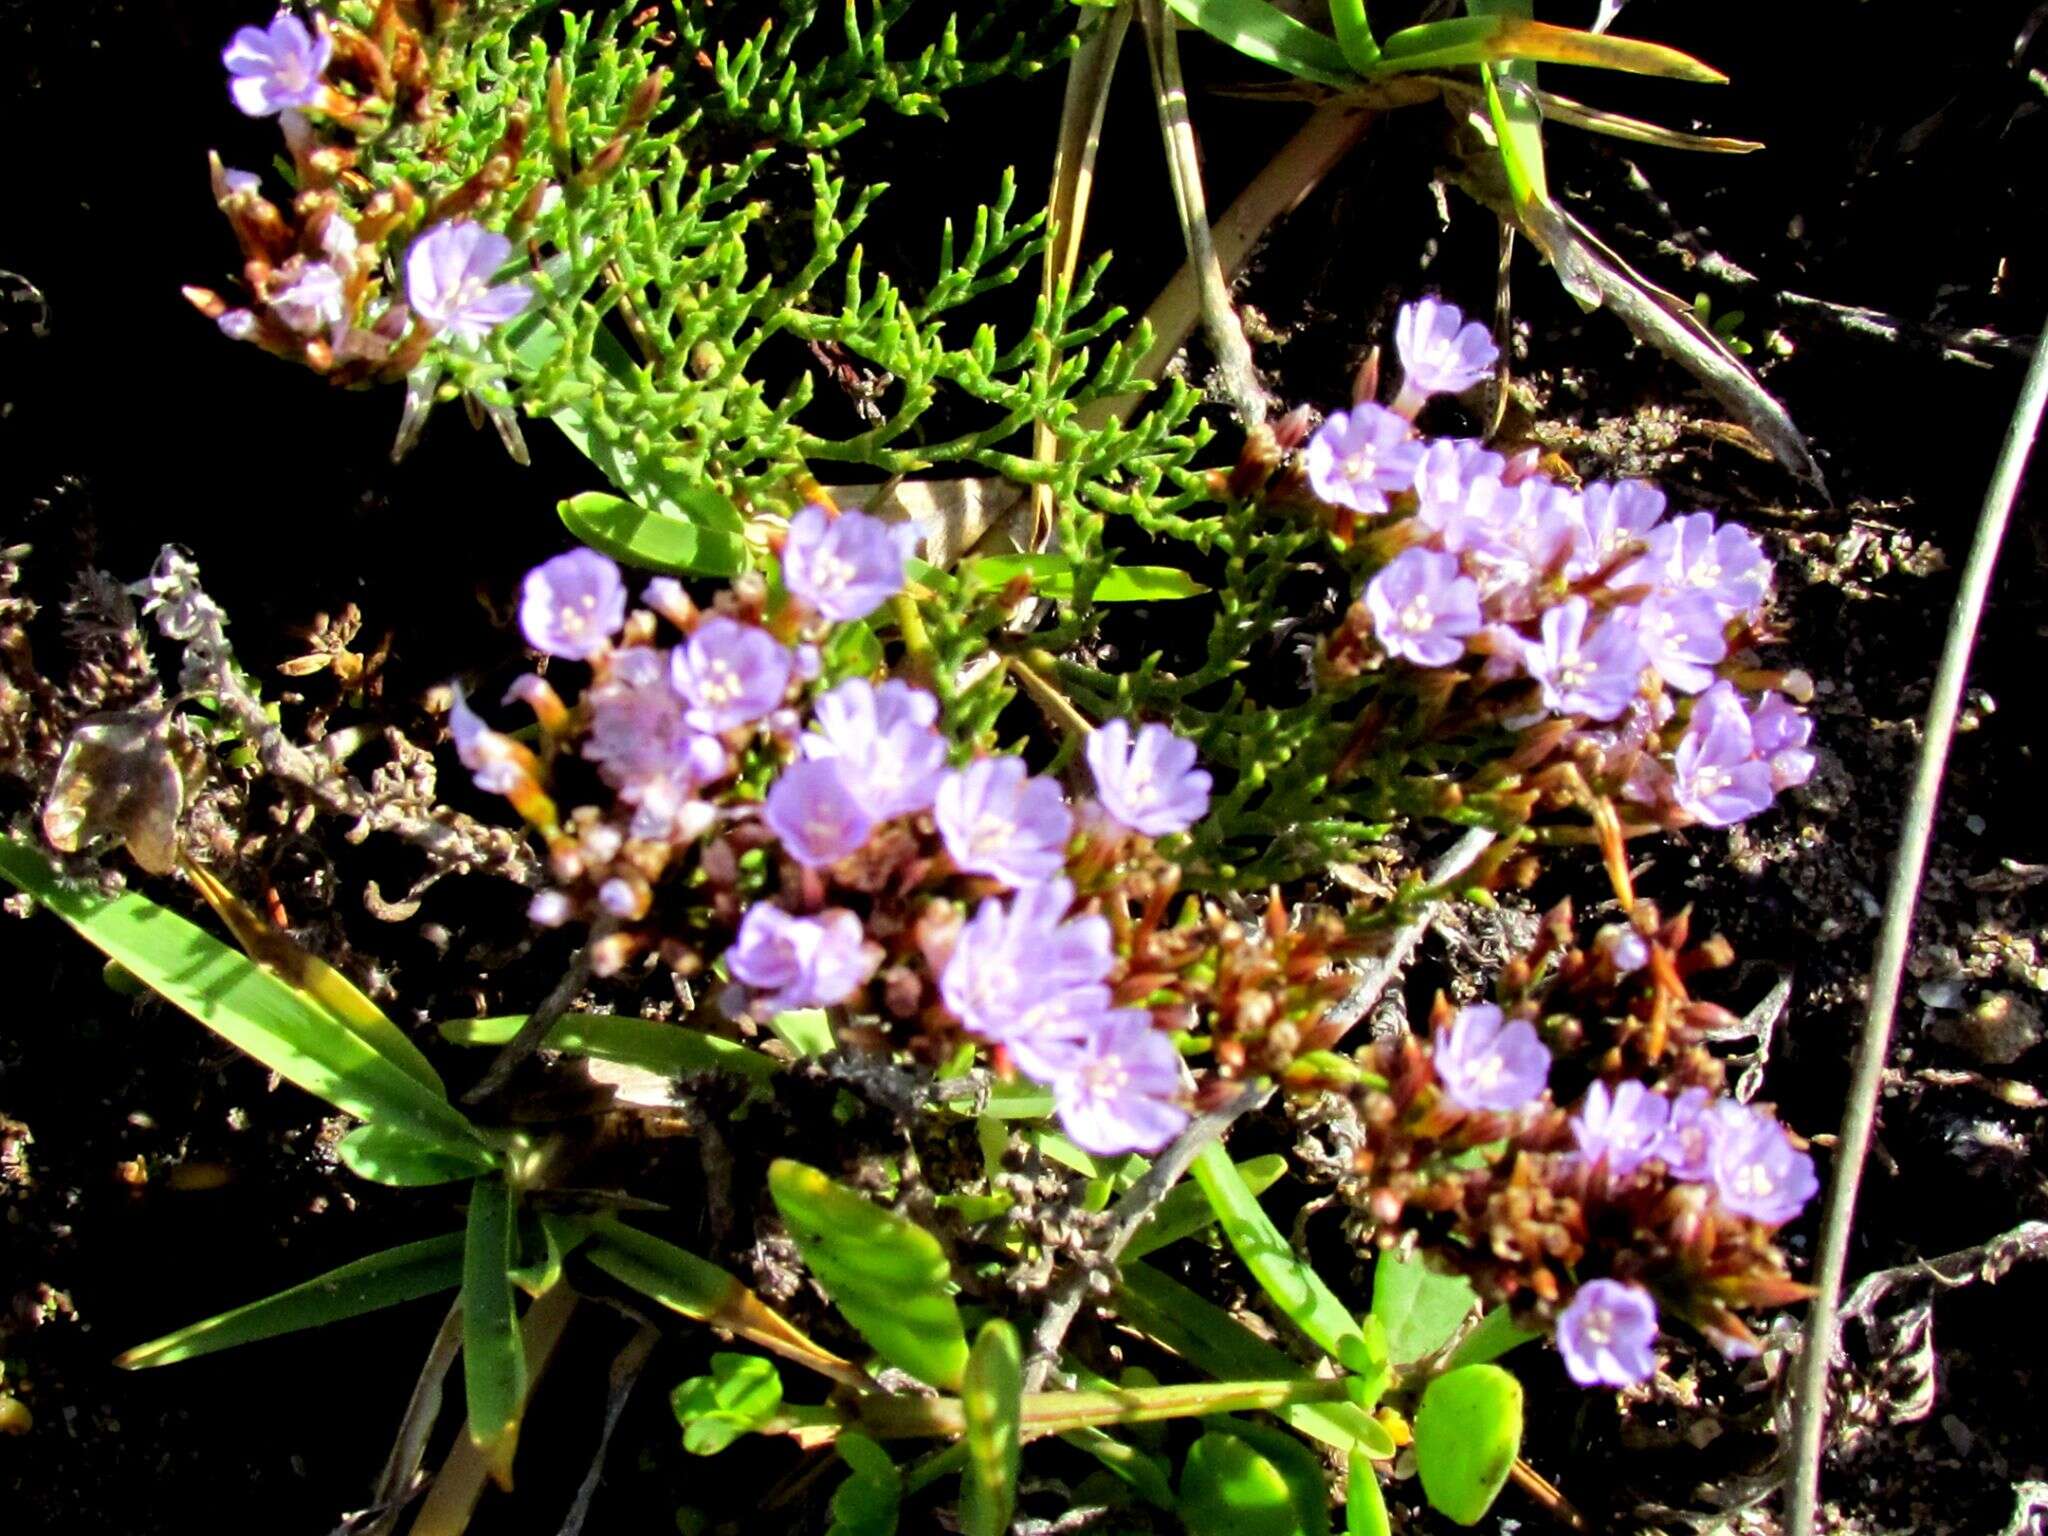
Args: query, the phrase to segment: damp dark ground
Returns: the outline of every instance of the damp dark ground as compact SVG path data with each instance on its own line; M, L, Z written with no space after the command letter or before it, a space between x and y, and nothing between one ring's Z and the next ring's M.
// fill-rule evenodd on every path
M1757 156L1710 160L1553 131L1553 183L1652 280L1727 315L1821 455L1831 500L1748 453L1678 371L1604 314L1582 315L1526 250L1512 271L1535 432L1591 473L1654 471L1680 500L1737 512L1781 552L1783 653L1817 678L1824 769L1790 807L1733 836L1667 839L1647 855L1643 891L1729 935L1743 959L1721 1000L1743 1009L1791 979L1763 1090L1808 1134L1835 1126L1905 780L1962 552L2048 291L2035 229L2048 187L2048 47L2027 4L1810 0L1802 6L1634 0L1623 27L1711 58L1735 78L1720 90L1601 78L1572 86L1613 109L1768 143ZM31 588L92 565L133 580L169 539L193 551L259 674L297 653L295 630L351 601L395 641L388 709L462 668L510 666L503 605L519 570L561 545L552 502L592 483L581 461L536 426L528 471L451 415L402 466L387 462L395 396L342 393L215 335L176 290L224 280L232 249L206 197L205 150L260 164L269 134L228 109L215 60L226 34L255 13L221 3L0 3L0 140L9 146L0 325L0 543L32 543ZM156 1372L124 1375L109 1364L125 1345L384 1245L452 1226L444 1199L365 1188L334 1168L320 1110L174 1015L109 992L92 957L46 923L0 926L0 1361L34 1428L0 1443L0 1531L25 1533L324 1532L364 1499L441 1311L436 1304ZM2048 1084L2037 1019L2048 974L2048 841L2036 763L2048 540L2038 495L2023 505L2005 551L1951 775L1850 1275L1946 1253L2046 1214L2040 1134ZM1851 1436L1826 1485L1844 1529L1998 1533L2014 1515L2016 1485L2048 1475L2038 1389L2048 1272L2027 1270L1936 1299L1931 1347L1870 1355L1852 1330ZM1433 194L1444 119L1427 107L1388 118L1262 250L1240 293L1277 335L1258 354L1278 394L1330 408L1402 296L1428 285L1483 311L1494 293L1495 225L1459 193ZM1678 1356L1679 1393L1618 1411L1533 1362L1530 1456L1601 1529L1766 1529L1774 1363L1732 1370ZM504 893L443 885L413 926L381 928L361 912L362 862L327 843L280 844L267 874L293 912L391 984L407 1018L529 1007L556 956L520 952ZM898 184L868 244L911 272L940 213L1014 159L1027 189L1046 176L1059 82L1048 79L957 97L952 126L878 125L854 150L855 169ZM778 1444L686 1463L663 1399L696 1357L671 1344L655 1356L613 1449L591 1530L667 1531L685 1502L752 1529L795 1524L797 1455ZM606 1365L628 1326L587 1308L525 1436L521 1496L488 1504L480 1530L552 1532L590 1457ZM1177 259L1143 77L1128 66L1112 110L1093 243L1116 248L1115 291L1140 308ZM1301 109L1212 94L1246 72L1190 43L1213 200L1220 204L1298 124ZM1459 979L1487 932L1436 936L1415 988ZM1512 1492L1488 1523L1531 1530L1550 1517ZM696 1159L672 1153L679 1207L698 1198Z

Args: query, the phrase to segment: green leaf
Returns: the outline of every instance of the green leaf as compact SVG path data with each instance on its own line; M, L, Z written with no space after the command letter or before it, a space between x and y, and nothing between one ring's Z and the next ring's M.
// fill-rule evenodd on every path
M1371 71L1379 61L1380 51L1370 25L1364 0L1330 0L1331 18L1343 56L1351 69L1362 75Z
M670 1404L682 1428L685 1448L693 1455L706 1456L718 1453L745 1434L758 1430L775 1416L783 1402L783 1385L774 1363L760 1356L722 1352L711 1355L711 1374L688 1379L673 1391Z
M1541 1332L1525 1328L1516 1323L1509 1309L1504 1304L1488 1311L1469 1335L1459 1343L1447 1362L1449 1369L1491 1361L1522 1344L1542 1337Z
M360 1124L341 1140L337 1148L338 1157L352 1172L367 1180L397 1187L415 1187L446 1183L487 1173L497 1167L497 1159L481 1149L473 1156L459 1155L435 1143L423 1142L404 1131L383 1123Z
M1019 576L1028 576L1037 595L1060 601L1072 601L1077 588L1075 564L1070 557L1056 553L1021 553L978 557L962 564L962 574L986 589L1000 588ZM1092 602L1101 603L1179 600L1211 591L1178 568L1157 566L1111 566L1093 589Z
M172 1364L226 1349L363 1315L451 1288L461 1281L463 1235L453 1233L391 1249L340 1267L301 1284L186 1327L122 1353L114 1363L127 1370Z
M1383 1252L1375 1263L1372 1311L1385 1328L1389 1361L1396 1365L1407 1365L1430 1354L1449 1341L1477 1302L1471 1285L1461 1277L1435 1273L1418 1257Z
M1280 1473L1291 1493L1296 1519L1304 1536L1331 1536L1328 1507L1329 1495L1323 1462L1299 1440L1284 1430L1260 1421L1233 1417L1215 1421L1214 1427L1247 1443Z
M595 1267L679 1314L724 1329L849 1385L869 1385L846 1361L823 1349L726 1271L683 1249L616 1220L596 1222L582 1252Z
M515 1196L504 1179L478 1180L471 1194L463 1258L463 1358L469 1437L484 1455L502 1485L509 1472L526 1391L526 1364L510 1270L514 1260Z
M1130 1326L1146 1334L1207 1374L1227 1382L1309 1378L1286 1354L1257 1337L1221 1309L1146 1263L1126 1264L1117 1300L1118 1315ZM1274 1410L1277 1416L1297 1430L1347 1453L1357 1449L1376 1459L1391 1459L1398 1449L1388 1431L1369 1414L1350 1402L1288 1404Z
M1242 54L1301 78L1336 87L1356 86L1359 78L1350 68L1341 47L1330 38L1301 23L1266 0L1168 0L1173 10L1196 26Z
M1021 1352L1015 1328L998 1318L984 1325L976 1339L967 1365L961 1393L968 1461L962 1475L961 1530L968 1536L1005 1536L1014 1513L1021 1454L1021 1407L1023 1386Z
M873 1441L858 1433L844 1432L837 1438L836 1451L851 1470L830 1501L834 1519L827 1536L893 1536L898 1527L903 1477L885 1451Z
M362 1120L402 1130L457 1157L490 1156L485 1143L459 1111L326 1012L254 962L181 917L132 892L115 897L63 882L42 855L12 838L0 837L0 875L24 890L165 999L279 1075Z
M1691 56L1662 45L1539 22L1519 16L1473 16L1419 25L1393 33L1382 43L1378 74L1442 69L1510 60L1588 66L1703 83L1726 83L1727 76Z
M1202 1436L1189 1450L1179 1480L1179 1508L1191 1536L1306 1536L1292 1487L1279 1469L1238 1435L1212 1431Z
M1217 1218L1204 1190L1199 1185L1183 1183L1172 1189L1127 1245L1122 1258L1129 1262L1212 1226ZM1273 1185L1286 1170L1285 1157L1274 1154L1239 1162L1235 1168L1251 1194L1257 1196Z
M1163 1458L1126 1442L1099 1428L1090 1426L1061 1433L1062 1441L1092 1456L1112 1474L1157 1508L1172 1511L1176 1506L1170 1475L1170 1464Z
M665 574L731 576L745 570L747 557L742 524L731 503L711 490L676 492L677 511L652 511L632 501L602 492L585 492L558 503L559 518L574 537L624 565Z
M1354 1452L1348 1459L1346 1526L1346 1536L1392 1536L1390 1520L1376 1472L1370 1460Z
M1436 1378L1428 1385L1413 1424L1417 1467L1429 1505L1457 1523L1470 1526L1482 1519L1510 1474L1519 1449L1523 1415L1523 1393L1515 1379L1499 1366L1481 1364L1461 1367Z
M809 1008L789 1011L775 1015L770 1021L770 1030L800 1057L811 1057L826 1054L837 1046L826 1009Z
M773 1078L781 1067L776 1061L744 1043L680 1025L631 1017L595 1014L571 1014L556 1023L543 1042L545 1048L635 1067L672 1079L707 1071L727 1071L759 1085ZM438 1028L443 1038L454 1044L484 1046L508 1043L526 1020L522 1015L443 1022Z
M1296 1255L1262 1208L1220 1143L1211 1142L1196 1156L1191 1171L1215 1211L1221 1228L1258 1283L1284 1315L1333 1358L1343 1359L1347 1341L1362 1338L1358 1322L1307 1261Z
M587 1229L573 1219L552 1213L522 1210L515 1242L516 1259L508 1272L514 1283L530 1297L537 1297L552 1289L560 1281L564 1261L587 1237Z
M815 1276L852 1325L885 1360L936 1387L950 1391L960 1384L969 1353L964 1328L951 1292L950 1271L943 1249L928 1232L805 1164L779 1159L769 1169L769 1192Z

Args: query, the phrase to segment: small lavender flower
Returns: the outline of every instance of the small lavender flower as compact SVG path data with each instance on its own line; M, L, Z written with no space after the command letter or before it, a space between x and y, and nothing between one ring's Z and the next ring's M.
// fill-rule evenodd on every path
M1656 1368L1657 1313L1653 1301L1642 1288L1606 1279L1594 1279L1582 1286L1558 1319L1555 1342L1572 1379L1581 1386L1627 1387L1649 1380Z
M1157 1151L1182 1130L1190 1117L1178 1100L1181 1087L1180 1058L1170 1039L1154 1027L1149 1012L1118 1008L1099 1014L1080 1065L1053 1081L1055 1106L1064 1129L1076 1144L1099 1157Z
M800 739L805 757L837 760L842 776L878 822L929 809L946 769L947 743L934 728L938 700L930 693L891 679L878 688L857 677L841 683L817 699L813 713L820 730Z
M759 721L781 705L791 678L793 662L790 651L762 629L719 614L704 620L686 642L671 653L672 685L691 707L685 720L697 729L718 734Z
M1580 1157L1589 1163L1603 1166L1610 1177L1625 1178L1656 1152L1668 1125L1670 1103L1640 1082L1628 1079L1610 1092L1606 1084L1596 1081L1588 1090L1579 1113L1570 1121Z
M1673 1178L1689 1181L1700 1181L1709 1177L1709 1128L1717 1098L1708 1089L1695 1086L1684 1089L1671 1102L1665 1129L1651 1155L1663 1161Z
M1703 825L1730 826L1769 807L1773 794L1770 766L1755 759L1751 725L1739 695L1730 683L1719 682L1699 696L1673 759L1672 797L1682 809Z
M1734 1101L1723 1101L1710 1109L1707 1119L1707 1166L1717 1197L1725 1209L1773 1227L1794 1219L1818 1190L1819 1184L1811 1157L1793 1147L1783 1127L1773 1118Z
M829 1007L846 1001L870 978L879 960L879 951L867 943L859 918L845 909L829 909L813 917L792 916L765 900L748 909L733 945L726 951L726 967L734 979L767 995L756 1000L760 1013L773 1014L806 1007Z
M874 823L867 809L843 780L838 764L828 759L804 759L787 766L767 793L761 816L792 857L807 868L824 868L857 851L866 841Z
M1585 487L1581 494L1583 537L1565 571L1569 579L1577 580L1603 570L1643 545L1664 515L1667 503L1664 494L1646 481L1630 480L1618 482L1596 482Z
M1585 540L1582 502L1577 493L1537 474L1510 484L1488 480L1475 484L1467 513L1464 546L1472 556L1481 597L1494 615L1529 616L1542 599L1544 586L1568 566L1573 553Z
M1402 551L1369 581L1364 599L1377 637L1388 652L1423 667L1442 667L1454 663L1465 651L1465 639L1483 627L1477 585L1462 573L1455 556L1419 547Z
M1802 785L1811 777L1817 758L1809 746L1813 722L1781 693L1767 692L1750 713L1750 726L1754 753L1768 765L1774 792Z
M294 279L269 297L269 308L279 321L298 334L310 336L323 335L342 323L345 316L346 299L344 278L335 267L325 262L314 262L304 266Z
M1096 984L1065 991L1043 1003L1027 1008L1004 1028L997 1038L1019 1070L1040 1083L1053 1083L1085 1064L1101 1017L1112 1010L1112 993L1106 985Z
M688 838L701 831L705 813L693 792L730 774L731 758L717 738L693 729L685 718L685 707L670 685L668 654L642 645L613 651L605 676L584 694L591 720L582 755L599 764L600 775L635 812L633 836L651 839Z
M478 788L492 794L507 795L532 775L530 753L512 738L489 728L468 704L461 688L455 687L448 719L450 734L464 768L469 769Z
M1544 1091L1552 1055L1539 1039L1533 1025L1522 1019L1504 1022L1502 1010L1494 1004L1476 1004L1461 1008L1450 1022L1436 1032L1433 1043L1434 1062L1446 1101L1465 1111L1515 1112L1530 1106Z
M782 556L782 575L788 591L831 622L851 622L865 617L903 589L906 562L919 539L915 524L892 524L852 509L834 518L821 506L803 507L791 520Z
M1073 817L1056 783L1048 779L1029 777L1024 761L1011 755L982 758L944 776L935 795L934 816L952 862L963 871L988 875L1021 888L1053 878L1064 865L1066 846L1073 834Z
M1134 744L1130 723L1120 718L1108 721L1091 733L1085 751L1101 803L1115 821L1150 838L1185 832L1207 812L1213 776L1195 767L1196 747L1163 725L1149 722L1138 729Z
M1600 929L1595 939L1596 949L1605 953L1617 972L1629 975L1648 964L1650 956L1649 944L1634 927L1627 924L1611 924Z
M1598 721L1610 721L1621 715L1640 691L1644 662L1643 650L1628 625L1611 620L1590 626L1590 606L1585 598L1574 595L1545 611L1540 622L1540 640L1524 644L1523 666L1542 686L1544 704L1560 715L1582 715Z
M595 551L581 548L554 557L533 568L523 580L519 622L528 645L545 654L568 660L587 661L602 651L624 623L628 593L618 567L611 559Z
M323 22L311 30L297 17L281 11L266 29L247 26L238 29L221 58L231 77L229 90L237 108L251 117L274 116L288 109L314 105L322 89L322 75L332 57L332 41Z
M1468 322L1457 307L1426 297L1402 307L1397 316L1394 338L1403 369L1403 382L1393 409L1411 418L1431 395L1461 394L1489 377L1498 359L1498 350L1485 326Z
M1377 404L1363 403L1349 412L1333 412L1313 435L1305 451L1306 470L1315 493L1325 501L1368 514L1385 513L1389 496L1412 488L1423 454L1423 445L1413 438L1409 421Z
M1760 609L1771 587L1771 564L1757 540L1737 524L1717 526L1711 514L1699 511L1654 528L1647 537L1647 552L1616 575L1615 586L1645 585L1703 591L1713 600L1724 618L1752 614Z
M1684 693L1698 693L1715 681L1711 667L1725 658L1727 652L1720 611L1707 593L1690 589L1653 593L1635 605L1617 611L1616 619L1631 626L1648 662L1670 686Z
M406 257L406 297L413 314L431 329L470 343L479 342L493 329L519 316L531 303L535 294L527 283L516 281L493 286L492 279L512 259L513 245L506 237L465 219L432 226L412 242Z
M1483 482L1496 487L1507 463L1503 457L1486 449L1480 441L1469 439L1440 439L1428 442L1417 468L1413 484L1417 499L1417 523L1439 534L1445 549L1455 552L1465 547L1462 531L1469 518L1469 505Z
M960 932L939 977L940 994L947 1007L969 1031L993 1041L1007 1041L1033 1012L1077 991L1090 995L1107 979L1113 966L1112 935L1107 919L1095 914L1068 918L1075 894L1072 883L1062 878L1025 888L1007 902L995 897L985 898Z

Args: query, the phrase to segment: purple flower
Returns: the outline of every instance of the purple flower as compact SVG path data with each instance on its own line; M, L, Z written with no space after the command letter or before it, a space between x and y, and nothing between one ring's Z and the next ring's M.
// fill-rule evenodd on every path
M1704 1180L1709 1176L1709 1129L1716 1099L1707 1089L1695 1086L1683 1089L1671 1103L1665 1128L1651 1155L1662 1161L1674 1178L1690 1181Z
M1473 439L1439 439L1428 444L1417 467L1413 485L1417 496L1417 522L1441 535L1444 549L1456 551L1466 546L1462 531L1469 517L1469 505L1483 482L1497 489L1499 480L1507 461Z
M1449 1023L1437 1031L1433 1043L1434 1061L1446 1101L1465 1111L1515 1112L1530 1105L1543 1093L1552 1056L1528 1021L1519 1019L1503 1023L1503 1010L1491 1003L1463 1006Z
M532 760L528 750L508 736L489 728L468 704L460 686L455 688L448 718L450 733L463 766L469 770L479 790L500 795L507 795L532 776Z
M1196 747L1163 725L1149 722L1138 729L1134 744L1130 724L1121 718L1105 722L1090 735L1085 751L1101 802L1112 818L1129 829L1153 838L1186 831L1207 812L1212 779L1210 773L1196 768Z
M512 259L513 245L507 238L464 219L432 226L412 242L406 257L406 298L413 313L430 328L469 342L480 342L492 329L519 316L534 299L532 287L518 281L492 286L492 278Z
M1053 1083L1085 1062L1101 1017L1112 1010L1112 993L1106 985L1096 984L1065 991L1043 1003L1027 1008L1003 1029L998 1039L1020 1071L1040 1083Z
M1074 899L1073 885L1063 878L1026 888L1008 901L986 897L961 929L938 981L943 1002L969 1031L996 1042L1007 1042L1031 1014L1070 994L1084 992L1086 1001L1107 1001L1097 993L1113 966L1112 933L1106 918L1096 915L1067 918Z
M1643 545L1664 514L1667 502L1664 494L1646 481L1630 480L1618 482L1594 482L1581 491L1583 537L1566 568L1567 577L1576 580L1600 571Z
M1760 609L1771 588L1771 565L1761 546L1745 529L1733 524L1717 527L1710 513L1702 512L1685 515L1651 530L1644 555L1615 575L1615 586L1647 585L1669 588L1693 588L1708 594L1725 618L1750 614Z
M581 548L556 556L532 569L523 580L519 622L527 643L535 650L563 659L585 661L602 652L624 623L627 593L618 565L597 551Z
M1714 1105L1707 1116L1707 1166L1717 1197L1725 1209L1772 1227L1794 1219L1820 1187L1811 1157L1793 1147L1783 1127L1771 1117L1731 1100Z
M1739 695L1731 684L1720 681L1699 696L1673 759L1674 774L1672 794L1678 805L1696 820L1708 826L1730 826L1769 807L1773 794L1770 766L1755 760L1751 725Z
M1398 555L1369 581L1364 599L1377 637L1389 653L1424 667L1448 666L1463 655L1465 638L1482 628L1477 585L1462 573L1454 555L1412 547Z
M1657 1313L1652 1299L1640 1287L1597 1278L1583 1285L1557 1320L1556 1345L1573 1380L1581 1386L1629 1387L1648 1380L1656 1370Z
M846 680L817 699L814 712L819 731L801 738L804 756L838 761L841 775L879 822L930 808L946 767L947 743L934 728L938 704L932 694L891 679L877 688L863 678Z
M269 308L279 321L300 335L321 335L341 324L345 315L346 298L344 278L336 268L325 262L315 262L304 266L294 279L269 297Z
M1633 630L1647 661L1671 687L1686 693L1698 693L1715 681L1711 667L1726 657L1726 643L1720 611L1704 591L1689 590L1653 593L1635 605L1617 611L1616 620L1627 623Z
M1596 949L1606 954L1616 971L1622 974L1630 974L1648 964L1650 956L1649 944L1634 927L1627 924L1611 924L1600 929L1595 940Z
M829 1007L846 1001L869 979L879 961L879 951L866 942L860 919L845 909L829 909L813 917L796 917L764 900L748 909L733 945L726 951L726 967L734 979L767 994L757 1004L762 1012L772 1014L807 1007Z
M1583 508L1578 494L1541 476L1529 476L1510 485L1490 480L1475 483L1461 537L1476 563L1480 593L1498 617L1511 605L1520 617L1529 617L1542 598L1542 588L1568 566L1574 551L1584 542Z
M1640 1082L1627 1079L1610 1092L1606 1084L1596 1081L1588 1090L1578 1114L1570 1121L1580 1156L1588 1163L1603 1166L1610 1177L1625 1178L1656 1152L1668 1125L1670 1103Z
M1409 421L1377 404L1363 403L1349 412L1333 412L1312 436L1305 453L1307 473L1315 493L1325 501L1368 514L1385 513L1389 495L1411 489L1423 456L1423 445L1413 438Z
M857 851L866 841L874 823L866 807L844 781L837 763L829 759L804 759L787 766L767 793L761 816L794 859L807 868L824 868Z
M1476 322L1468 323L1457 307L1426 297L1402 307L1397 316L1394 338L1403 369L1403 381L1394 409L1411 417L1432 394L1461 394L1489 377L1499 353L1486 327Z
M788 689L793 664L790 652L763 629L720 615L705 619L685 643L671 653L671 680L678 693L692 706L685 719L696 729L717 733L752 724L779 708Z
M1817 759L1809 747L1813 722L1783 695L1774 691L1766 693L1749 715L1754 753L1768 765L1773 789L1778 792L1805 783L1813 772Z
M238 109L252 117L274 116L290 108L312 106L322 91L322 75L332 56L332 41L322 21L312 31L296 16L280 12L266 29L246 26L237 30L221 58L231 77L229 91Z
M1524 645L1522 661L1529 674L1541 683L1544 703L1559 715L1581 715L1607 722L1621 715L1640 691L1644 661L1643 650L1628 625L1610 619L1589 630L1590 606L1585 598L1574 595L1545 611L1540 622L1541 639Z
M831 622L851 622L865 617L903 589L906 563L919 535L914 523L892 524L852 509L833 518L823 507L811 504L791 518L782 557L782 575L788 591Z
M633 836L651 839L692 836L702 830L703 812L692 798L696 790L725 777L733 766L721 742L689 726L684 706L669 683L668 654L642 645L613 651L605 677L584 693L591 720L582 755L599 764L600 775L635 812Z
M1188 1111L1177 1101L1181 1088L1180 1058L1170 1039L1154 1027L1149 1012L1119 1008L1099 1014L1079 1065L1053 1081L1055 1106L1063 1127L1076 1144L1099 1157L1159 1150L1188 1123Z
M963 871L988 875L1020 888L1053 878L1064 865L1066 845L1073 835L1073 817L1054 781L1029 777L1024 761L1011 755L983 758L946 775L935 792L934 817L953 863Z

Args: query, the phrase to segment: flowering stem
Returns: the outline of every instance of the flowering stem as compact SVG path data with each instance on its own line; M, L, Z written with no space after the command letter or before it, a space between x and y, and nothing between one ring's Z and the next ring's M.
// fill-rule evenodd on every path
M1944 643L1887 898L1885 916L1826 1208L1812 1305L1808 1315L1795 1391L1791 1489L1786 1524L1789 1536L1808 1536L1814 1527L1824 1446L1827 1384L1836 1346L1837 1302L1846 1267L1849 1232L1862 1169L1869 1146L1918 893L1933 829L1944 768L1996 557L2048 399L2048 327L2033 356L1986 498Z
M1023 658L1012 655L1005 657L1005 665L1064 734L1077 742L1085 742L1092 729L1090 722L1082 716L1065 694Z

